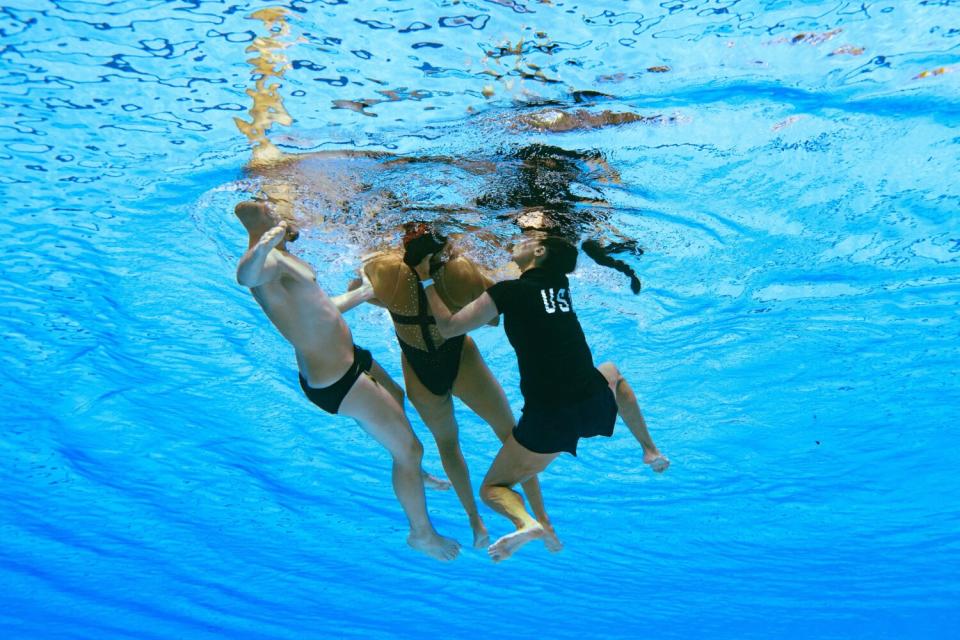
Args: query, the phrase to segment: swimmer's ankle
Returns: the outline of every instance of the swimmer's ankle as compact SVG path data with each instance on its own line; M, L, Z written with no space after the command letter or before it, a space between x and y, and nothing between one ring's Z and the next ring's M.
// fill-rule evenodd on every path
M534 531L539 530L541 531L546 529L546 527L538 521L534 519L530 519L529 521L521 524L517 527L517 531Z
M433 524L426 524L415 526L411 524L409 532L409 538L421 539L438 535L438 533L432 525Z

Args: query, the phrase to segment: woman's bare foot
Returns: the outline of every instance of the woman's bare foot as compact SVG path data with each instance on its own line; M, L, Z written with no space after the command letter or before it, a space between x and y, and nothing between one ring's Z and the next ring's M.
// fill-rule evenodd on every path
M460 546L458 542L452 539L440 535L435 532L429 532L422 534L417 534L411 533L408 537L407 541L409 546L427 555L442 561L450 561L456 558L460 550Z
M533 523L500 538L488 548L488 553L494 562L499 562L509 557L519 549L523 545L532 540L543 537L544 533L544 529L537 521Z
M552 525L548 522L541 522L544 532L542 539L547 550L553 553L559 552L563 549L563 545L556 533Z
M657 473L663 473L670 465L670 460L658 451L654 450L655 451L645 451L643 458L644 463L650 465L651 469Z
M448 490L452 487L451 483L444 479L434 476L421 469L423 481L425 488L442 491Z
M482 520L478 516L475 520L471 518L471 527L473 531L474 540L473 544L474 548L481 549L488 547L490 543L490 539L489 534Z

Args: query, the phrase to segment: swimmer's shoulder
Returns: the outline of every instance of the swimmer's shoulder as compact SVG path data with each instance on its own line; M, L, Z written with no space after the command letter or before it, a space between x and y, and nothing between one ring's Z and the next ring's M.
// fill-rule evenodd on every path
M389 307L397 303L396 299L404 285L412 285L416 278L413 272L407 265L403 263L402 256L399 252L383 252L365 260L363 268L373 288L375 297Z
M461 307L471 302L482 294L493 282L483 269L472 260L462 255L457 255L450 258L445 264L439 278L440 290L441 294L456 306Z
M398 252L389 251L385 252L380 252L363 257L363 269L372 282L375 277L380 279L395 278L401 275L402 268L406 266L402 261L402 255Z

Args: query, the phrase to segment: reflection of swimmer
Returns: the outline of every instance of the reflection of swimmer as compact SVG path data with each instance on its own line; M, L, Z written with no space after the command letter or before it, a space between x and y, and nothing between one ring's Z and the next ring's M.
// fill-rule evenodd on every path
M672 123L676 122L676 117L659 115L645 116L630 112L615 112L607 110L599 112L593 112L583 109L579 109L571 111L554 108L548 108L518 115L515 126L559 133L577 130L587 130L633 123L653 124Z
M460 446L452 396L456 396L492 427L501 441L506 441L516 423L503 390L486 365L473 340L468 335L445 339L438 332L427 303L421 281L413 267L426 255L437 252L430 266L430 275L436 282L437 291L449 308L458 310L475 299L493 283L475 264L463 256L451 251L442 260L440 253L448 242L424 223L409 223L404 239L405 251L380 254L367 262L363 268L373 287L376 299L390 311L402 352L401 360L407 394L435 438L444 468L469 518L474 535L474 547L483 548L489 544L489 536L478 511L468 470ZM547 517L537 477L525 481L523 486L537 520L549 534L545 539L550 550L559 550L560 544Z
M457 556L460 547L454 540L437 535L427 515L421 464L423 450L402 409L402 391L367 351L353 344L351 333L340 314L371 298L373 291L369 283L355 290L331 299L317 285L315 273L310 266L287 251L286 243L297 238L297 230L260 202L242 202L234 211L249 233L248 250L240 260L237 271L238 282L249 289L268 317L295 349L302 390L312 402L327 412L352 417L393 456L393 487L410 523L408 542L413 548L441 560L451 560Z
M579 244L586 255L601 265L615 269L628 277L631 289L640 292L641 282L632 266L615 256L622 254L638 256L644 252L636 240L624 236L610 224L612 209L599 192L591 195L578 195L575 185L586 186L594 179L620 180L599 152L572 151L548 145L534 144L493 159L465 159L446 156L403 157L381 153L344 150L285 156L283 160L268 164L251 164L248 168L251 177L256 177L262 194L283 217L294 218L294 204L299 203L301 221L314 227L329 218L342 228L362 232L368 242L393 231L401 214L421 205L409 202L378 177L406 165L413 171L423 165L455 166L480 179L485 175L496 177L496 183L473 201L430 206L436 212L445 211L444 220L456 224L458 216L470 212L465 218L512 220L521 229L541 229ZM390 180L404 180L399 174Z
M618 413L643 448L643 461L658 473L669 467L669 460L660 453L649 434L633 390L613 363L607 362L595 367L571 298L567 274L575 270L577 248L560 238L531 233L513 248L513 258L522 273L519 279L500 282L453 315L434 285L426 287L426 295L441 335L450 338L480 328L503 313L506 334L517 354L520 373L520 387L525 403L521 420L493 462L481 486L481 496L489 506L512 521L517 531L502 537L487 549L494 562L510 557L521 545L545 535L543 527L525 511L522 498L510 487L543 471L563 451L576 455L578 439L612 435ZM429 258L416 265L420 278L428 278Z
M519 149L511 156L520 162L514 173L503 172L502 185L496 191L483 195L477 202L478 206L501 210L508 209L511 213L499 215L500 219L512 219L521 230L535 229L566 238L571 244L577 244L581 237L587 236L581 246L585 254L599 264L614 269L629 277L631 290L638 294L642 284L632 267L612 255L626 253L639 256L644 252L636 240L624 237L609 224L610 206L600 197L592 198L575 194L572 186L581 182L588 175L585 167L598 167L607 180L619 182L619 176L605 161L601 152L571 151L550 145L534 144ZM619 237L619 241L602 243L598 235L603 229Z
M482 173L501 179L504 158L488 158L486 162L447 157L413 158L353 150L327 151L301 155L289 155L280 150L268 136L274 125L289 126L293 121L284 106L280 89L290 61L283 51L296 41L290 38L289 9L271 6L252 13L250 19L262 22L266 32L251 43L246 52L258 54L248 60L255 85L246 92L252 99L248 120L235 118L236 125L253 145L252 158L247 168L251 176L258 180L262 195L285 217L292 219L294 204L311 201L309 215L312 225L322 223L326 213L346 212L361 194L368 194L370 186L357 177L358 165L383 167L408 162L434 162L458 166L472 173ZM607 179L618 181L618 177L599 153L575 153L545 145L530 145L516 154L523 162L518 183L528 202L516 204L525 198L515 190L508 199L515 201L501 208L537 207L545 204L540 197L552 189L568 206L578 201L570 191L569 185L583 173L576 163L598 166L604 170ZM594 129L635 123L674 122L675 118L616 111L566 107L560 103L540 103L536 108L519 110L497 125L502 131L533 130L562 134L569 131ZM366 199L356 221L377 235L380 213L397 200L392 193L384 193L384 198ZM586 253L603 264L602 259L624 248L620 245L603 245L587 231L581 228L590 243L583 246ZM549 209L554 218L573 215L579 228L590 222L591 212L563 210L563 203L553 202ZM573 91L571 98L578 104L613 97L594 91ZM350 103L361 111L382 101L378 98L339 102L335 107ZM509 47L493 57L523 54L521 42L516 51ZM631 288L639 292L640 280L631 274ZM618 262L621 272L633 273L625 263ZM559 184L541 185L537 183L552 178ZM401 94L390 94L390 100L402 100ZM321 170L310 164L318 161L324 165Z
M636 294L641 291L641 282L635 271L625 262L613 257L614 253L627 252L642 256L643 251L634 239L602 245L597 238L588 238L582 242L581 247L584 253L599 265L611 268L629 277L631 290ZM540 231L562 238L574 246L578 242L580 235L577 225L572 223L561 215L551 214L539 209L535 209L522 212L514 218L515 225L523 232Z

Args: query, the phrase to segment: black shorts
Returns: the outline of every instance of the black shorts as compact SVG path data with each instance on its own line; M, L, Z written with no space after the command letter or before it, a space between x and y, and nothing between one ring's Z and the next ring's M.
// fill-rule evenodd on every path
M301 386L308 399L325 411L332 414L337 414L344 398L361 375L370 371L373 360L369 351L354 345L354 361L345 374L336 382L328 387L320 388L311 387L301 373L300 378Z
M617 407L614 394L608 386L604 386L601 390L585 399L568 406L550 406L524 407L521 418L512 433L517 442L530 451L542 454L568 452L575 456L579 439L600 436L611 437L617 417Z
M425 351L407 344L398 338L402 350L408 362L418 378L431 393L438 396L444 396L450 393L459 371L459 366L465 340L465 336L458 336L447 340L433 351Z

